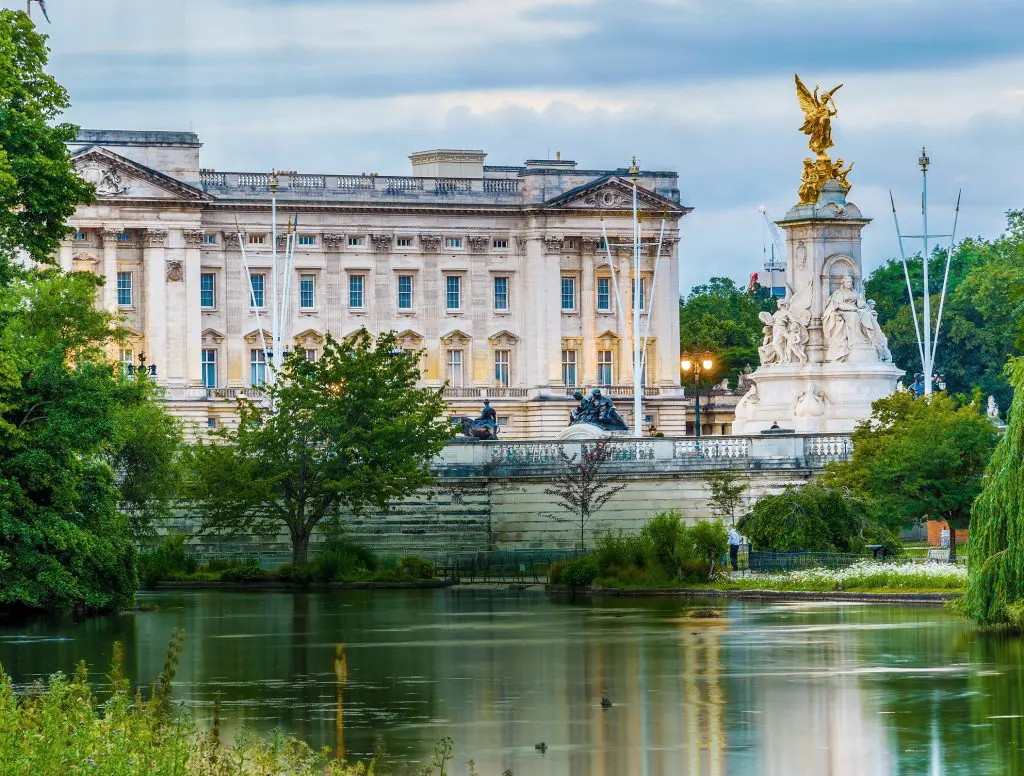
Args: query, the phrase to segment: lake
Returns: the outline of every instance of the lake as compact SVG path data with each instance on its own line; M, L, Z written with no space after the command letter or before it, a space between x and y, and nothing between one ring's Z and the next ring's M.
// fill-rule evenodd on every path
M0 620L0 665L20 683L87 661L97 679L107 671L113 641L124 642L128 676L148 685L160 671L172 627L188 632L174 695L202 725L208 723L218 702L225 732L244 725L261 731L280 728L317 746L342 747L349 757L369 757L379 735L397 758L425 762L434 742L447 735L455 739L455 774L466 774L466 760L473 757L482 776L497 776L507 767L517 776L723 774L743 775L1024 774L1024 640L980 634L941 608L819 602L784 603L718 602L723 620L690 620L685 613L701 602L672 599L550 599L538 591L453 589L307 593L183 592L144 594L156 611L87 619L53 618L17 623ZM342 644L348 679L339 685L334 671L338 645ZM599 702L605 693L614 705L605 711Z

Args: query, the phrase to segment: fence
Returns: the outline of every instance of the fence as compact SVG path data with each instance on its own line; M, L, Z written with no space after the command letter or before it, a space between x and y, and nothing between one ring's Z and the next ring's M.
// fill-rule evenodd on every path
M538 583L547 582L550 565L554 562L574 558L582 553L578 550L539 550L526 550L494 551L471 553L450 553L439 555L436 564L438 575L444 579L462 583L487 582L512 583Z
M758 573L779 573L816 568L843 569L858 562L872 559L872 555L855 553L799 552L769 552L749 551L740 553L740 570Z

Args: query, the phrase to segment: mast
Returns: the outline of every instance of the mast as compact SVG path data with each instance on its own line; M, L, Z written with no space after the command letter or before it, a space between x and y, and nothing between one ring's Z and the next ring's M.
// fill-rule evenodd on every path
M926 396L930 396L932 392L933 354L931 347L931 317L929 275L929 241L927 211L927 169L929 161L923 146L919 161L922 172L922 178L923 262L923 289L924 295L923 304L924 342L924 391Z
M633 273L632 314L634 419L634 437L638 438L642 437L643 417L642 413L643 371L643 363L641 355L640 318L640 307L643 296L641 288L640 243L640 229L638 215L638 181L639 169L634 155L630 169L633 192Z
M282 347L281 324L279 310L278 278L279 272L278 263L277 240L276 196L278 185L278 171L273 169L270 173L271 207L272 215L272 309L271 313L272 321L272 367L269 382L273 383L281 364Z

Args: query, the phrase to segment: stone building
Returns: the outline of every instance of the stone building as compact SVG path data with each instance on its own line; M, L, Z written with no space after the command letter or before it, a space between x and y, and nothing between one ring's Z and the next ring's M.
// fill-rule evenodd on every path
M358 330L399 332L404 347L424 349L423 380L428 386L444 386L454 414L476 414L484 397L491 399L506 438L550 438L564 427L574 388L602 385L632 426L632 356L631 351L632 181L628 170L584 170L561 158L527 161L521 166L485 166L483 151L438 150L411 154L412 175L282 173L278 177L279 248L288 219L297 218L297 240L284 342L316 358L328 333L338 339ZM132 337L119 355L126 362L146 353L174 411L211 428L231 417L237 395L257 395L267 369L261 344L272 293L270 175L202 169L198 136L189 132L81 131L72 147L76 168L97 187L97 202L78 209L59 257L61 267L96 271L106 277L101 304L123 315ZM643 327L649 327L644 419L669 435L686 433L686 409L678 366L678 228L689 208L680 203L675 172L641 171L637 177L643 222ZM667 218L657 284L651 298L658 227ZM707 431L727 432L726 422L709 414ZM611 242L612 272L602 238L602 218ZM243 264L239 236L246 246L249 274Z

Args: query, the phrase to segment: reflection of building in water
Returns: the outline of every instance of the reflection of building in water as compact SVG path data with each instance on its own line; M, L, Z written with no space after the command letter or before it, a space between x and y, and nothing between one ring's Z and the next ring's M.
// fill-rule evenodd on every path
M686 749L687 774L717 776L723 775L725 737L723 719L724 696L721 680L722 667L720 661L722 624L711 621L698 627L693 623L683 623L680 632L680 642L686 661L684 674L683 709Z

